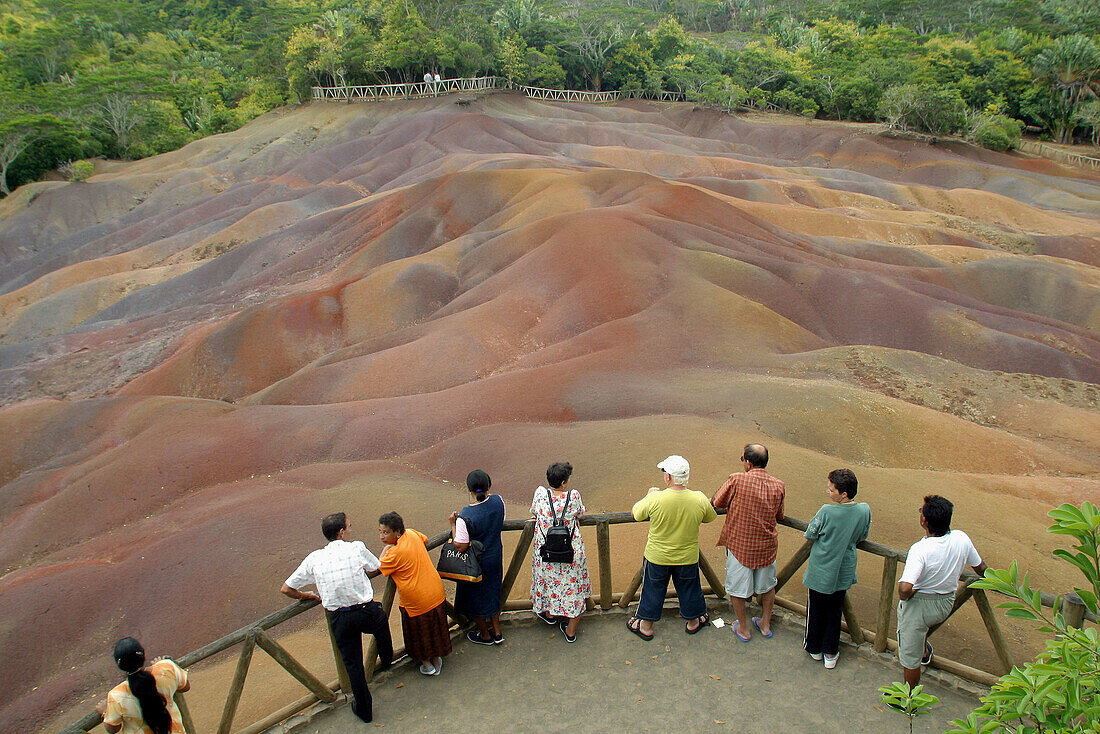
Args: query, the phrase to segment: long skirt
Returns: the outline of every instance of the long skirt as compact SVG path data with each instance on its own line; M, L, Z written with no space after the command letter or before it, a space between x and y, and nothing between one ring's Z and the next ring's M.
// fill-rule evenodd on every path
M442 658L450 653L452 649L448 622L444 604L442 603L430 611L410 618L404 607L399 607L401 618L402 630L406 651L410 657L416 660L426 662L438 657Z

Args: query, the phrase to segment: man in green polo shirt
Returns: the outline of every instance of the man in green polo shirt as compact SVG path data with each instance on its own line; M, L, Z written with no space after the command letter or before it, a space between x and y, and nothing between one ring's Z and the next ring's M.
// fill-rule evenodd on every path
M717 515L707 496L701 492L686 489L690 469L687 459L674 454L658 464L663 473L665 488L650 487L645 497L633 506L633 516L638 521L650 520L649 534L644 554L644 570L640 601L635 616L628 621L630 631L647 642L653 639L653 623L660 619L669 580L674 581L681 617L687 620L685 631L689 634L697 634L709 620L699 578L699 525L715 520Z

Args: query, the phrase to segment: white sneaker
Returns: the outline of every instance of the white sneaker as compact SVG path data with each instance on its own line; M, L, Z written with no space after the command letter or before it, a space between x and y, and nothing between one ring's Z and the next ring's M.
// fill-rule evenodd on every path
M820 661L823 659L823 655L820 653L808 653L811 658L812 659L816 661Z
M824 667L827 669L833 669L836 667L839 656L839 653L835 656L824 655Z

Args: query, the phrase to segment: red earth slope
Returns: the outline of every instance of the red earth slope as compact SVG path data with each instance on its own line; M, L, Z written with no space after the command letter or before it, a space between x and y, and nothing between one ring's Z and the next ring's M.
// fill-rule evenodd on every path
M773 472L789 482L788 514L807 519L824 500L824 474L837 466L853 466L875 514L874 539L904 548L920 534L912 515L923 493L942 492L957 502L957 518L997 565L1017 558L1055 588L1069 582L1050 559L1043 514L1051 504L1100 496L1100 178L1044 161L956 146L928 146L829 123L751 122L684 106L628 103L605 107L544 103L498 94L462 108L442 99L286 110L158 158L108 167L85 184L35 184L0 202L0 622L0 660L22 662L0 666L0 719L23 727L115 679L105 652L116 637L137 633L150 648L180 654L281 605L275 590L304 553L321 543L316 521L326 512L348 508L371 547L373 518L391 508L413 516L430 532L464 499L453 484L480 465L521 513L549 461L570 459L590 511L625 510L653 479L655 462L674 451L693 461L693 486L712 493L749 440L773 448Z

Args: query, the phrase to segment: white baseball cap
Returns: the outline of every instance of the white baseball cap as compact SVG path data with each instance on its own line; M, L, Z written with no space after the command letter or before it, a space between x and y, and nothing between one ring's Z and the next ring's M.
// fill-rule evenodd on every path
M679 455L671 455L656 465L657 467L667 473L674 477L685 477L689 475L690 471L689 462L683 457Z

